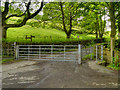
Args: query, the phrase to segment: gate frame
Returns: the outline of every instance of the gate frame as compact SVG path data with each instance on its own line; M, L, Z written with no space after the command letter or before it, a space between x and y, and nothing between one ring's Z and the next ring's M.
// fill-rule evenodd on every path
M78 62L78 64L81 64L81 60L82 60L81 51L82 49L81 49L81 45L80 44L78 44L78 54L77 57L78 57L77 63ZM15 58L17 60L19 59L19 47L20 45L17 45L15 41L14 46L15 46ZM62 46L65 46L63 47L64 48L64 57L63 58L64 58L64 60L63 61L67 61L67 60L65 60L65 51L66 51L66 46L74 46L74 45L62 45ZM51 46L51 53L50 54L51 54L51 57L53 53L53 48L52 48L54 45L48 45ZM41 45L38 45L39 46L39 54L38 55L40 57L40 50L41 50ZM29 51L28 51L28 59L29 59ZM44 46L43 44L42 46ZM50 60L51 62L52 60ZM33 46L35 46L33 45ZM28 49L29 50L29 48ZM31 46L31 45L30 45ZM56 45L55 45L56 46ZM77 45L76 45L77 46ZM29 47L29 46L28 47ZM77 53L76 53L77 54ZM71 61L72 61L72 60Z
M65 46L63 47L64 53L63 54L64 56L63 56L63 61L70 61L70 60L65 60L65 55L66 55L66 46L76 46L78 51L77 51L76 55L77 55L77 58L78 60L71 60L71 61L77 61L78 64L82 64L82 45L81 44L78 44L78 45L49 45L49 46L52 46L50 47L51 49L50 49L51 51L50 54L51 54L51 56L53 55L53 48L52 48L53 46ZM19 59L19 49L20 47L19 46L24 46L24 45L18 45L15 43L15 58L17 60ZM41 56L41 46L47 46L47 45L25 45L28 46L28 60L30 57L29 57L29 46L38 46L38 49L39 51L38 51L38 55L39 57L38 57L40 59L40 56ZM91 53L92 53L92 49L91 49ZM50 60L50 61L54 61L54 60ZM58 60L58 61L62 61L62 60ZM97 48L96 49L97 50ZM96 60L97 61L97 59ZM102 46L101 46L102 47ZM91 56L92 57L92 56ZM52 58L52 57L51 57ZM37 59L36 59L37 60ZM46 59L47 60L47 59Z

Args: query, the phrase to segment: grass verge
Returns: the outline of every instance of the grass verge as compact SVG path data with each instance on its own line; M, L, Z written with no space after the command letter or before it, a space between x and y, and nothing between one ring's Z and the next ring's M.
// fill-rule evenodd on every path
M9 64L22 61L24 60L20 60L10 59L2 59L2 61L0 61L0 64Z

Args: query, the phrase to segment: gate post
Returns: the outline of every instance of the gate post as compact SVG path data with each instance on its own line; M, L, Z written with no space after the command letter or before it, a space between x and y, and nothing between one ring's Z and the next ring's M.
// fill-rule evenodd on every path
M65 44L64 47L64 61L65 59L65 52L66 48L65 50Z
M97 44L96 47L96 64L98 62L97 57L98 59L97 52Z
M16 42L14 42L14 59L16 59Z
M41 50L41 46L39 46L39 60L40 58L41 54L40 56Z
M30 46L28 46L28 61L30 58Z
M18 60L19 56L19 47L16 43L15 41L14 43L14 53L15 51L14 55L14 59Z
M81 45L79 43L78 48L78 64L81 64L81 58L82 60L81 55Z
M51 45L51 60L53 57L53 45Z
M15 57L16 55L16 60L20 59L19 58L19 45L16 45L16 53Z
M91 57L91 61L93 58L93 54L92 56L93 52L93 47L90 48Z

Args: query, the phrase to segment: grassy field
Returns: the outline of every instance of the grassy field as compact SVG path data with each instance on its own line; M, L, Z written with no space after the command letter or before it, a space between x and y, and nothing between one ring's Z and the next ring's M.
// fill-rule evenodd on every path
M87 40L91 40L95 39L95 35L89 34L81 34L71 35L71 38L70 39L66 39L66 35L65 32L55 29L51 29L43 28L45 29L41 28L35 28L28 25L25 25L25 26L18 28L9 28L7 32L7 42L19 42L26 43L30 43L30 39L25 40L27 39L25 39L26 35L28 36L33 35L31 36L35 36L35 38L33 38L32 42L35 43L52 43L50 42L54 43L65 42L69 41L70 43L70 41Z

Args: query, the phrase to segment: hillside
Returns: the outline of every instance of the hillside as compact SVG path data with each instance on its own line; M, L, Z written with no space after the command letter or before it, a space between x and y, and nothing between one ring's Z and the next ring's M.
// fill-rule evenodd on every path
M84 40L93 39L96 37L93 35L87 34L89 35L85 34L87 35L83 34L79 35L79 38L78 38L78 35L71 35L71 39L66 39L66 34L62 31L55 29L38 28L35 28L28 25L25 25L25 26L18 28L9 28L7 32L7 41L10 42L20 42L29 43L30 41L30 39L26 40L26 38L25 40L26 34L29 38L32 34L32 36L35 36L35 38L33 38L33 42L36 43L57 43L61 42L74 41L78 41L78 39L80 40L80 39Z

